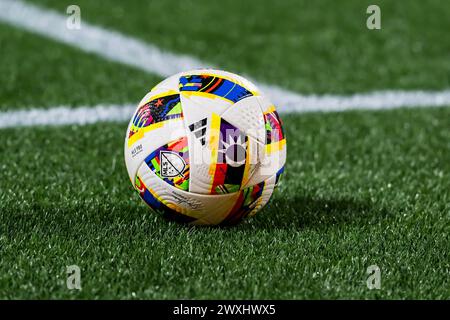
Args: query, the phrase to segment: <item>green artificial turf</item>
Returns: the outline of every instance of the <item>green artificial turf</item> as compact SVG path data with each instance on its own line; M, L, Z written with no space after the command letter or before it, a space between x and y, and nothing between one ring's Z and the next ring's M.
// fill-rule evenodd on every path
M0 23L0 46L1 50L0 79L0 110L9 110L23 108L31 108L52 107L61 105L68 106L88 106L100 104L138 103L145 94L161 79L157 77L132 68L120 65L49 40L45 38Z
M390 0L386 1L354 0L335 1L331 0L309 1L305 0L271 1L252 0L240 1L225 0L221 1L196 0L170 1L113 0L105 1L76 0L76 4L80 6L82 20L116 30L181 54L189 54L230 71L248 74L260 81L307 93L346 93L385 89L442 89L450 86L450 38L445 34L450 28L448 16L450 1L432 0L424 2L420 0L400 1ZM378 3L381 10L381 30L368 30L366 26L367 6ZM48 6L64 15L71 0L32 0L38 4Z
M98 124L90 126L43 127L0 130L0 160L1 168L0 191L0 298L244 298L248 299L347 298L450 298L450 180L448 174L450 170L450 109L432 109L400 110L385 112L357 112L284 116L288 142L288 159L283 183L269 205L255 217L233 228L192 228L168 222L149 210L130 185L124 165L122 150L126 124ZM66 265L81 266L82 291L69 291L66 287ZM366 268L375 264L381 268L381 290L369 290L366 285Z

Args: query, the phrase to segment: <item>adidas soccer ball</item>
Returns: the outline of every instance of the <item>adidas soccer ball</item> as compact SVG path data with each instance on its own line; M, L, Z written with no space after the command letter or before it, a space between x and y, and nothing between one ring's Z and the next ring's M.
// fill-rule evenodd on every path
M144 201L153 209L161 212L170 219L193 224L215 225L220 224L235 224L247 216L252 216L268 202L280 178L286 158L286 142L280 119L272 103L249 81L240 76L224 71L204 69L180 73L166 79L153 88L140 102L128 126L125 142L125 158L127 170L132 183Z

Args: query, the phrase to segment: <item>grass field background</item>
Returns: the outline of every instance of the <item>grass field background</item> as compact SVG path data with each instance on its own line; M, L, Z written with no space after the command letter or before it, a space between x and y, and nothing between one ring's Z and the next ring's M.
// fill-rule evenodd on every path
M99 123L87 126L41 127L2 129L0 135L0 298L245 298L249 299L348 298L450 298L450 108L424 108L368 112L314 113L283 116L288 142L288 159L283 183L268 206L254 218L234 228L192 228L165 221L147 208L129 182L124 165L122 146L127 123ZM223 2L155 2L145 5L139 1L77 2L82 11L82 19L120 31L176 52L190 54L234 72L249 74L261 81L308 93L348 93L384 89L441 89L450 87L450 39L445 33L450 27L445 15L450 9L450 3L445 1L379 2L382 12L382 31L368 31L365 26L367 2L346 0L338 3L329 1L311 2L286 1L281 4L269 1ZM0 111L38 107L46 108L61 104L72 106L137 102L160 78L80 51L0 23ZM66 287L66 265L80 265L82 272L82 291L69 291ZM381 290L368 290L366 268L375 264L382 268ZM64 13L69 1L32 1Z

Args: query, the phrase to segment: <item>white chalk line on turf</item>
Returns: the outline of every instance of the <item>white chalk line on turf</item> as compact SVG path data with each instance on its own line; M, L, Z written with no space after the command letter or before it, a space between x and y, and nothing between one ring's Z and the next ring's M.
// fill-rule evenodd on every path
M66 15L17 0L0 0L0 20L9 24L100 56L109 60L132 66L145 71L164 77L185 70L208 67L212 66L194 58L164 51L155 46L120 33L90 24L83 20L81 30L70 30L66 28ZM339 95L304 95L271 85L256 83L270 98L281 112L340 111L357 109L366 110L392 109L402 107L434 107L450 105L450 90L438 91L381 91L347 96ZM93 123L97 121L119 121L127 119L131 116L132 110L129 106L105 106L75 108L59 107L45 110L41 109L35 109L24 111L14 111L0 114L0 127L6 127L41 124ZM59 116L53 117L54 113Z
M102 105L78 107L74 108L67 106L59 106L48 109L40 108L36 108L14 111L8 111L0 113L0 129L7 128L21 127L43 125L65 125L76 124L81 125L102 122L118 122L129 121L137 105L131 104L125 104L121 105ZM401 105L398 101L393 101L393 108L402 107L408 108L419 107L434 107L450 105L450 101L448 96L442 96L442 92L402 92L403 97L403 101L410 101L410 104L405 104ZM363 95L355 95L351 97L345 97L344 107L337 105L331 108L325 104L325 100L321 100L317 102L324 105L319 111L363 110L383 110L387 108L380 108L376 102L378 93ZM282 113L298 112L296 113L315 112L319 110L314 107L309 107L296 110L286 110L286 108L280 108ZM348 99L353 100L353 106L348 103ZM400 92L395 92L392 96L397 96Z
M73 108L66 106L53 107L49 109L41 109L37 108L14 111L8 111L0 113L0 129L9 128L33 126L46 125L73 125L71 124L81 125L90 124L104 121L113 122L128 121L136 107L135 105L100 105L91 107L81 107Z

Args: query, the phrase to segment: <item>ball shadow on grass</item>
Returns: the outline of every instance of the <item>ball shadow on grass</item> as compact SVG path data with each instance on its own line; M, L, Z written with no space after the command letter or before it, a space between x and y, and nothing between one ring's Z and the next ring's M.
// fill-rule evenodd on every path
M249 219L242 224L243 229L250 228L263 229L322 229L340 225L350 225L375 223L380 220L385 218L389 215L389 211L385 208L372 203L368 200L366 201L349 198L317 198L299 195L294 197L280 198L279 197L272 199L264 209L253 217Z

